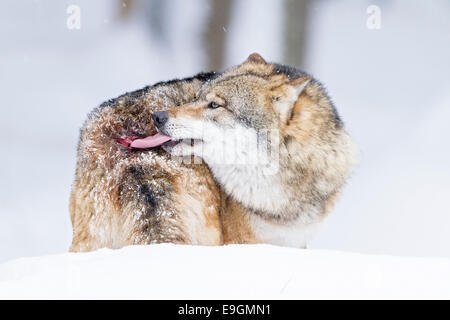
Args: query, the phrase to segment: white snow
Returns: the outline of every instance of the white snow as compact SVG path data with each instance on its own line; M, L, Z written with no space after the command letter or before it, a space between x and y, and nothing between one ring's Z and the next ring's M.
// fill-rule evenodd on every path
M93 253L70 253L32 258L23 258L0 265L0 298L83 299L123 298L144 299L332 299L450 299L450 259L440 258L421 258L368 255L320 250L305 250L263 245L237 245L218 247L184 246L164 244L158 245L128 247L118 250L103 249Z

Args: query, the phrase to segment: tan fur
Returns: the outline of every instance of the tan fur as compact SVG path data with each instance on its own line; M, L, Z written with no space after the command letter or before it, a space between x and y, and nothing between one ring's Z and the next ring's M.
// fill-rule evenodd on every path
M171 117L176 118L179 111L181 111L182 116L187 117L189 117L193 119L201 119L204 110L204 106L196 103L192 103L192 104L187 105L186 104L182 110L178 110L177 108L173 108L167 111L171 116Z
M326 92L318 82L302 72L267 62L258 54L252 54L244 63L207 82L196 80L180 81L147 88L138 92L127 94L105 104L92 113L81 131L76 174L70 201L70 209L74 232L71 251L87 251L103 247L118 248L126 245L168 242L177 243L215 245L238 243L270 243L304 248L317 226L332 209L355 163L356 152L352 140L346 132ZM181 164L159 148L150 150L130 151L116 143L114 139L132 132L142 137L156 133L150 116L153 111L165 110L171 106L178 106L168 109L169 124L159 129L176 139L201 139L195 136L175 136L184 129L183 121L187 119L196 123L204 121L228 128L238 123L259 130L276 129L280 132L279 157L279 171L272 177L255 183L258 173L248 173L243 168L228 168L226 172L209 162L210 170L203 164ZM191 158L194 146L190 142L162 148L176 155ZM303 88L293 101L289 100L297 87ZM211 101L219 108L209 108ZM238 179L238 183L228 184L233 179Z
M248 210L228 196L222 191L223 197L221 218L223 229L224 244L254 244L261 243L261 240L257 238L253 232L248 219Z
M177 199L176 207L181 209L182 213L180 216L185 233L190 234L190 241L192 244L213 245L223 244L222 225L218 215L220 212L220 196L219 189L206 166L202 165L194 165L190 174L182 174L178 176L178 180L174 185L174 194ZM195 174L198 180L195 187L192 184L192 174Z
M118 144L115 139L131 133L146 136L156 132L150 116L153 111L165 109L168 105L185 103L192 99L201 82L196 79L159 85L124 95L101 106L92 112L81 130L75 179L72 188L69 207L73 226L73 239L70 251L88 251L104 247L115 248L132 245L167 242L187 244L220 245L223 241L220 217L220 196L216 185L207 167L203 164L195 164L189 165L177 163L160 149L136 151L131 151Z

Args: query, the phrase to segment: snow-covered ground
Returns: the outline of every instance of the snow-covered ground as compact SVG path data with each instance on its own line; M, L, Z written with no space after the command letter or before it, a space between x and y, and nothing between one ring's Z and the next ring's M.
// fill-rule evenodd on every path
M450 4L449 0L421 1L392 0L386 1L314 1L311 11L306 61L303 67L326 84L339 111L362 150L361 162L336 208L310 248L328 249L399 255L450 257L450 210L448 204L450 189L450 157L448 121L450 117L450 31ZM167 43L161 44L148 33L148 27L137 12L127 21L119 22L111 0L33 1L3 0L0 12L0 68L2 148L0 152L0 262L21 257L66 252L71 239L68 200L74 169L78 130L89 111L104 100L160 80L190 75L205 68L205 62L199 38L207 1L170 0L171 17L163 17L170 27ZM227 35L227 65L239 64L251 52L260 52L267 60L280 61L281 55L280 0L240 0ZM381 7L381 30L366 29L366 8L371 3ZM66 29L67 7L71 3L81 7L81 30Z
M336 251L292 249L265 245L238 245L219 247L181 246L166 244L123 248L119 250L102 250L91 253L75 254L71 253L16 260L0 265L0 298L16 298L101 299L105 298L138 299L450 299L450 259L397 257L355 254Z

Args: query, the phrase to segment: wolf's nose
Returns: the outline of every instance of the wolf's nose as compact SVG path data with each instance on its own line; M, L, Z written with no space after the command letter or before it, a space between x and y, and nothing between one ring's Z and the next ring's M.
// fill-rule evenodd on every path
M167 121L169 116L167 112L165 111L157 111L152 114L152 117L154 121L155 126L159 128L163 126Z

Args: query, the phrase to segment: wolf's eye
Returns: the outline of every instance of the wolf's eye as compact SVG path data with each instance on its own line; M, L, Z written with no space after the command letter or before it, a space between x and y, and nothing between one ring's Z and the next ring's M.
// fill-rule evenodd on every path
M273 98L272 96L272 101L275 102L280 100L282 98L279 96L274 96Z
M216 102L211 102L208 104L208 108L213 109L215 109L222 106Z

